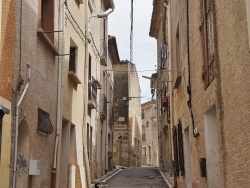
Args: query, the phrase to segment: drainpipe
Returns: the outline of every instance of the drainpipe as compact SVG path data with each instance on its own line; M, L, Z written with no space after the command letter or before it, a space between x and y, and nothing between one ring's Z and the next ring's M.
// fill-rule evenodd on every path
M51 182L51 187L54 188L58 188L59 187L60 179L59 177L60 173L60 169L61 149L61 136L62 116L62 66L63 58L62 56L58 56L58 70L57 91L57 101L58 99L57 106L57 122L56 137L54 154L54 158L52 171ZM58 32L58 48L59 54L63 54L64 50L64 23L63 25L64 19L64 2L63 0L59 0L58 15L59 15L58 24L58 30L63 32Z
M17 161L17 152L18 136L18 125L19 117L18 110L19 112L19 107L29 86L30 80L30 66L31 65L27 64L28 72L28 80L21 96L17 104L16 103L15 121L16 119L15 126L16 124L15 131L15 142L14 159L14 166L13 183L13 188L17 187L16 186L16 176L17 166L16 168L17 164L16 165Z

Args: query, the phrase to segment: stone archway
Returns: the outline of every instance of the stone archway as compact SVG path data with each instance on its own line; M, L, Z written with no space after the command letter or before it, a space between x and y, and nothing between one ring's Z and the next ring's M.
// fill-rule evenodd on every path
M22 120L19 125L18 132L17 159L17 164L16 183L16 187L19 188L28 188L29 169L29 131L27 123L25 120Z

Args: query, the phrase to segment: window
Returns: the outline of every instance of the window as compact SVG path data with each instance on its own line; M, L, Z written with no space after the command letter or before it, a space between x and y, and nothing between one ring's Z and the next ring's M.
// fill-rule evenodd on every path
M38 124L37 129L38 131L46 134L50 134L52 133L54 129L49 117L49 114L41 109L39 107L38 109Z
M145 133L145 125L142 125L142 140L146 140Z
M146 147L142 147L142 156L146 156Z
M201 13L202 11L200 29L202 37L202 44L203 62L202 79L203 77L204 85L205 89L210 85L213 80L215 76L214 65L214 56L215 58L214 51L214 34L213 15L213 1L211 0L202 0L201 3Z
M144 109L142 109L141 112L141 118L144 119L145 118Z
M43 32L48 32L46 34L50 40L54 41L54 35L53 30L54 32L54 1L52 0L40 0L40 6L38 22L38 27L40 27L45 31Z
M91 81L91 63L92 65L91 61L92 59L90 53L89 55L89 65L88 76L88 80Z
M148 129L149 125L149 122L146 122L146 126Z
M70 47L70 51L69 66L69 71L71 71L75 73L76 73L76 54L77 48L75 47Z

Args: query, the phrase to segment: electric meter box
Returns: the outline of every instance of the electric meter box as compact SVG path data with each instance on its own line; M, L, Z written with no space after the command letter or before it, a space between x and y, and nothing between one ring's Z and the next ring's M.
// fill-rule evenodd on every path
M29 175L40 175L40 171L41 167L40 162L39 160L30 160L29 167Z

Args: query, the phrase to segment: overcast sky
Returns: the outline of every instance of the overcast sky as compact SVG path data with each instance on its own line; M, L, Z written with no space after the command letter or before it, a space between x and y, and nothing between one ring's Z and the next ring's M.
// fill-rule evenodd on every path
M155 70L156 60L156 40L149 36L150 25L152 12L152 0L134 0L134 22L133 57L133 63L136 65L137 71L151 70ZM109 35L115 36L117 42L119 55L121 60L130 60L130 20L131 4L131 0L114 0L115 5L115 9L113 13L109 17ZM143 98L141 99L142 103L143 103L151 99L150 81L148 79L142 78L142 75L150 77L155 71L147 71L143 72L138 72L139 79L140 81L141 95Z

